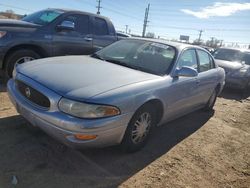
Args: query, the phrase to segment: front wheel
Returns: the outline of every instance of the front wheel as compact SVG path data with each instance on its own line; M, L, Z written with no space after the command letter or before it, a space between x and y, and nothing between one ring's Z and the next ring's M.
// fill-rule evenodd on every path
M40 58L39 54L38 54L32 50L26 49L20 49L22 50L18 50L10 54L7 58L5 64L5 71L8 78L10 78L12 77L12 73L14 68L17 64L20 64Z
M146 106L141 107L134 115L130 121L125 133L122 143L123 149L127 152L134 152L140 150L146 143L150 135L151 131L155 124L155 114L150 107L150 105L146 105Z
M215 104L217 97L217 90L215 89L209 99L209 100L204 108L205 111L209 111L213 110L213 108Z

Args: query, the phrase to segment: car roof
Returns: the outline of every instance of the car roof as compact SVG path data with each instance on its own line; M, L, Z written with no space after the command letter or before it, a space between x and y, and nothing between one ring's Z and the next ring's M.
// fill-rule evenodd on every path
M155 42L164 44L175 47L176 48L181 51L182 50L186 48L193 48L200 49L204 51L204 48L194 45L190 44L183 43L179 42L175 42L169 41L162 39L147 38L137 37L130 37L127 39L126 40L132 39L139 40L141 40Z
M86 14L101 18L106 19L110 20L109 19L108 17L107 17L92 13L78 10L70 9L55 8L49 8L44 10L53 10L60 11L66 13L77 13Z

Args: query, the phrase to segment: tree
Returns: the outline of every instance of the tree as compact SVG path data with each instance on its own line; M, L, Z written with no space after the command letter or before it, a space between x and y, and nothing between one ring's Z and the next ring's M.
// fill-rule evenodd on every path
M203 45L203 43L204 45L203 40L195 39L192 44L197 45Z
M220 46L222 46L222 44L223 40L219 40L214 37L211 37L211 40L207 40L206 42L206 46L213 47L211 48L216 48Z

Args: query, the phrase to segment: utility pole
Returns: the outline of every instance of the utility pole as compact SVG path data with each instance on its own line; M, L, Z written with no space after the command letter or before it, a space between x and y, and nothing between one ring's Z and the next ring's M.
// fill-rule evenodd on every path
M103 7L100 6L101 2L101 0L97 0L98 4L96 7L97 9L97 14L100 14L100 9Z
M223 40L220 40L220 46L221 48L223 44Z
M127 34L128 29L128 25L125 25L126 28L125 33Z
M202 34L204 31L202 30L200 30L199 33L198 43L200 43Z
M150 5L149 3L148 6L145 11L145 14L143 28L142 37L145 37L146 29L148 21L148 17Z

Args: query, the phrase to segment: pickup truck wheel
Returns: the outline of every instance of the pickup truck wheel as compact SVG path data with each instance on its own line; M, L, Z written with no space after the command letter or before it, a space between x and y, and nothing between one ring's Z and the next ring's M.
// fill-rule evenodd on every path
M137 110L137 111L134 115L130 121L125 133L122 143L122 145L123 149L127 152L134 152L140 150L146 143L151 133L156 121L156 117L154 111L153 112L151 107L150 109L150 105L146 105Z
M13 70L16 65L16 64L20 64L36 59L40 58L40 55L33 51L34 50L25 49L21 49L23 50L18 50L10 54L7 58L5 64L5 68L6 76L11 79Z
M215 104L217 97L217 90L215 89L209 99L209 100L206 105L204 109L205 111L209 111L213 110L213 108Z

